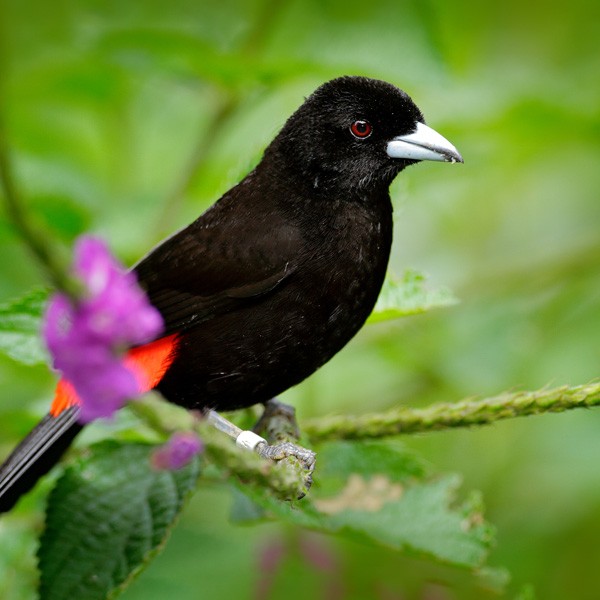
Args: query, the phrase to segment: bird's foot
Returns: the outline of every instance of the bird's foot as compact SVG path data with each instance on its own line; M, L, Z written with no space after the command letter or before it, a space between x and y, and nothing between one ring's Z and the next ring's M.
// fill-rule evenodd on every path
M310 489L312 482L312 475L315 467L316 459L316 454L312 451L290 442L282 442L274 445L260 444L256 449L257 453L263 457L277 462L283 460L296 459L302 470L304 478L304 485L302 491L298 494L298 499L303 498Z
M295 415L295 408L280 401L276 397L264 403L264 409L263 413L252 429L257 433L264 434L270 441L276 441L292 439L297 440L301 436Z
M312 476L316 461L316 455L313 451L298 445L289 439L296 440L300 437L299 430L295 416L295 409L291 406L285 404L274 398L265 403L265 410L253 429L254 432L264 434L271 444L259 444L256 449L257 453L265 458L276 461L296 459L304 474L304 489L299 498L303 498L312 485Z
M214 411L210 410L206 412L208 420L214 427L235 440L238 446L255 452L264 458L278 462L285 461L295 463L301 471L304 479L302 488L296 497L300 499L304 497L312 485L312 475L315 467L316 455L313 451L302 447L289 440L298 440L299 432L295 417L295 409L274 399L265 403L265 411L256 424L253 431L244 431ZM265 437L260 436L257 432L263 433Z

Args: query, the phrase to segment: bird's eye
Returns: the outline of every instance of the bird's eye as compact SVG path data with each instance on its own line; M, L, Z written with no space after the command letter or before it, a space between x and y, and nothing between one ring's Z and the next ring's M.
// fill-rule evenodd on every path
M360 139L364 139L370 136L372 132L372 125L368 121L362 120L356 120L350 127L350 131L356 138Z

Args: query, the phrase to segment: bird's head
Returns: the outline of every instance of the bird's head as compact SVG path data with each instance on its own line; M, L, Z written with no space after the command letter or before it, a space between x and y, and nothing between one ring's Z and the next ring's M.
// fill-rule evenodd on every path
M451 143L425 124L422 113L405 92L386 82L357 76L347 76L329 81L317 89L288 120L268 151L275 151L311 187L327 191L333 188L362 191L375 187L388 186L396 175L408 165L425 160L448 162L463 162L461 155Z

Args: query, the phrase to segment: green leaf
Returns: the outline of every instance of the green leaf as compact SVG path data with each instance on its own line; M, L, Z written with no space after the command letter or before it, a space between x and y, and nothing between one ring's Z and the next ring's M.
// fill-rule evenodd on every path
M369 440L354 442L344 440L326 443L319 447L318 458L318 470L319 483L321 487L335 485L334 490L339 490L346 482L350 476L357 474L365 477L369 477L376 473L383 474L391 474L394 481L404 482L424 478L426 474L426 468L422 459L411 451L400 441L393 439L384 441L378 440Z
M414 270L407 270L402 278L398 280L390 276L385 281L375 307L367 323L375 323L399 318L425 312L432 309L457 304L457 300L449 290L442 288L435 290L429 290L425 287L426 279L424 275Z
M247 524L263 520L265 517L265 512L262 507L255 502L239 489L234 487L233 492L232 505L229 517L232 522L238 524Z
M450 508L460 481L458 476L450 475L431 482L404 487L384 486L386 480L374 481L356 479L357 484L349 483L348 487L327 506L335 527L399 550L413 551L430 555L444 562L473 567L479 566L485 558L489 539L485 526L480 525L480 516L476 513L463 512L463 506L456 510ZM363 485L360 502L356 503L346 491L352 486L360 490ZM378 506L378 502L382 502L381 508L369 508ZM397 494L393 493L394 488L398 490Z
M455 499L460 480L457 474L425 479L424 465L399 443L373 442L331 443L318 454L318 478L308 497L293 505L276 500L262 490L249 487L242 488L257 505L264 509L266 515L322 532L344 534L357 540L368 541L404 552L432 557L444 563L473 568L479 567L484 563L492 542L492 529L483 519L478 495L456 507ZM337 478L336 488L332 491L331 478L334 473Z
M32 365L47 362L47 356L39 334L41 318L48 295L47 290L37 289L20 298L4 304L0 304L0 350L13 359L27 365Z
M50 495L46 515L46 526L38 553L40 572L40 596L46 600L103 599L113 592L116 596L162 547L181 509L185 499L194 488L199 474L199 460L194 461L179 471L158 471L151 468L150 457L155 446L144 444L120 444L113 442L104 442L91 447L88 453L65 471Z

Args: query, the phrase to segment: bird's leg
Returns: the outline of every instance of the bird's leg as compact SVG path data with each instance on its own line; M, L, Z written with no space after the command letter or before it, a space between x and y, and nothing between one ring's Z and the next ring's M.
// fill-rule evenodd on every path
M296 420L294 407L283 403L276 398L272 398L264 403L264 410L261 416L253 427L253 431L257 433L264 433L269 441L274 442L282 442L291 440L298 440L300 436L299 428Z
M305 473L305 480L306 492L310 489L312 482L312 474L315 468L316 454L312 451L293 443L300 438L299 428L295 416L295 409L291 406L285 404L274 398L264 403L265 410L253 429L254 432L263 433L271 444L257 447L257 451L261 456L278 461L292 457L297 459Z
M284 404L275 399L265 402L265 410L252 431L241 429L211 409L206 414L209 423L219 430L235 440L238 446L254 451L264 458L276 461L295 458L303 469L305 476L305 490L300 494L298 499L302 498L309 489L312 483L312 473L314 469L316 458L316 453L292 443L289 439L298 440L299 432L295 417L295 411L293 407ZM256 432L264 432L271 444Z

